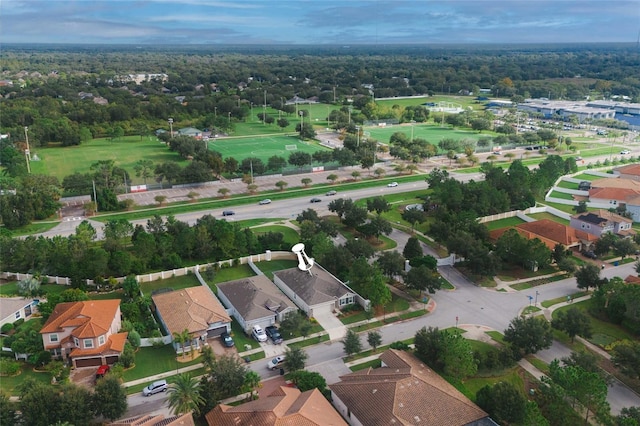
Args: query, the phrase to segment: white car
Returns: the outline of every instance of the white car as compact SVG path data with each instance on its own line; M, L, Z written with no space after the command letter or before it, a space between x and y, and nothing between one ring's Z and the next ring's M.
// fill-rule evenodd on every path
M397 187L398 185L398 183L396 182L392 182L387 185L389 187Z
M264 199L259 202L259 205L264 205L272 203L270 199Z
M628 150L623 150L619 153L622 155L630 154L630 151Z
M269 361L267 365L267 369L274 370L279 367L283 364L285 360L285 356L283 355L279 355L281 356L277 356Z
M267 336L263 328L258 325L253 326L252 335L258 342L266 342L267 340Z

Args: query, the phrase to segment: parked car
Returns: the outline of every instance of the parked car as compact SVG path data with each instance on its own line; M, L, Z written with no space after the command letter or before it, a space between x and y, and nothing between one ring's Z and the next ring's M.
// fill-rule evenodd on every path
M220 337L222 342L225 347L232 347L234 346L234 342L232 338L229 334L228 332L223 332Z
M396 182L392 182L387 185L389 187L397 187L398 185L398 183Z
M264 205L272 203L270 199L264 199L259 202L259 205Z
M259 342L264 342L267 340L267 336L263 328L258 325L254 325L254 326L252 330L252 336Z
M110 366L108 365L100 365L97 370L96 372L95 379L96 381L101 378L105 376L109 371L110 370Z
M284 364L285 359L285 355L279 355L281 356L277 356L269 361L267 365L267 369L274 370Z
M265 328L266 335L271 339L274 344L279 344L283 342L283 339L280 334L278 329L274 326L269 326Z
M231 210L226 210L222 212L222 215L225 216L230 216L235 215L235 212Z
M326 194L326 196L332 196L337 194L337 191L333 190L329 191Z
M623 155L630 154L630 150L624 150L620 151L620 154Z
M311 199L310 202L313 203L318 203L322 201L320 198L315 197Z
M142 392L144 396L150 396L154 394L162 392L166 392L168 388L167 381L165 380L158 380L160 381L156 381L144 388Z
M586 257L592 259L597 259L597 255L592 251L583 251L582 254Z

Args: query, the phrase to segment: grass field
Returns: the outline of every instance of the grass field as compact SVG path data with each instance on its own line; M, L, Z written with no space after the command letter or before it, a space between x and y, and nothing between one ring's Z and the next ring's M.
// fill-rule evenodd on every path
M493 132L480 133L471 131L455 129L448 127L442 127L432 124L417 124L413 126L413 134L414 138L419 138L424 139L437 146L438 142L446 138L457 140L467 139L471 139L476 141L482 138L494 136ZM364 127L365 135L369 133L372 138L384 143L388 143L391 135L397 132L404 132L410 139L412 126L408 125L395 125L384 127Z
M220 152L224 158L229 157L233 157L240 161L247 157L255 157L259 158L266 164L270 156L276 155L281 157L288 158L291 153L299 151L311 154L320 150L329 150L329 148L325 148L314 142L308 142L302 143L296 136L274 135L262 136L235 138L226 138L208 142L209 149ZM287 150L287 145L295 145L297 150Z
M525 222L516 216L513 217L501 219L484 223L488 230L490 231L503 228L515 226Z
M171 151L155 137L141 139L137 136L131 136L112 141L105 139L97 139L85 142L78 146L66 147L58 147L38 148L33 151L42 160L30 162L32 173L52 175L61 180L66 176L75 172L84 173L89 172L90 166L100 160L114 160L116 166L121 167L128 171L134 184L143 183L143 179L135 177L134 164L141 159L148 159L157 164L167 161L177 161L183 166L188 163L176 153Z

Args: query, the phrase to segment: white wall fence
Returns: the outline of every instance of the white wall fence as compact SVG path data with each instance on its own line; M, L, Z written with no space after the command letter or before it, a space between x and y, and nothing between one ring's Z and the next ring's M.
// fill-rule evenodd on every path
M251 261L252 262L286 259L294 259L295 255L288 251L268 251L264 253L246 256L238 258L187 267L147 274L137 275L136 278L139 283L149 282L195 273L196 270L210 267L216 265L220 268L231 267L236 263L243 264L247 264ZM0 272L0 278L7 280L15 280L19 281L33 277L33 274L10 272ZM71 281L69 277L50 276L46 275L40 277L47 279L50 284L70 285ZM95 286L94 281L87 279L86 282L88 286ZM119 283L122 283L126 277L119 277L114 279Z

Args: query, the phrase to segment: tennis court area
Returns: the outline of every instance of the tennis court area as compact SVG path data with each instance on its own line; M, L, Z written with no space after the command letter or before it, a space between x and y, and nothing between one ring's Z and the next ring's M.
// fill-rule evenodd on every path
M255 157L259 158L266 164L269 158L275 155L287 159L292 152L302 151L311 154L320 150L328 150L328 148L323 147L313 142L308 141L302 142L297 137L289 136L262 136L258 137L224 138L215 141L209 140L208 145L209 149L220 152L224 158L228 157L232 157L239 161L249 157Z

